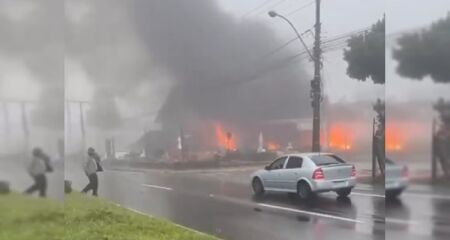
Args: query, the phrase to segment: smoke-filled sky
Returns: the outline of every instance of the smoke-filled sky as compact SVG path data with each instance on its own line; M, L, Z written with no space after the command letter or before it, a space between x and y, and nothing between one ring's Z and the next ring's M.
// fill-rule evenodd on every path
M70 98L95 99L119 96L125 100L120 111L126 110L130 116L142 113L173 120L195 115L206 118L233 118L249 120L253 118L286 118L310 115L309 91L312 65L307 59L287 63L282 60L304 50L296 41L275 54L266 56L270 52L294 37L292 30L282 20L269 18L266 13L274 3L245 15L263 1L197 1L193 2L177 1L86 1L67 1L66 14L70 27L68 31L69 62L66 66L66 84L74 87L66 92ZM383 16L383 4L378 1L369 4L358 1L342 0L340 5L332 1L323 3L323 38L331 37L370 26ZM323 76L325 91L331 101L373 99L384 94L383 88L369 83L361 83L348 78L345 73L346 65L341 59L343 52L339 50L325 55ZM290 16L301 32L313 27L314 6L310 5ZM308 2L288 0L272 8L282 13L289 12ZM359 21L348 21L345 17L351 14ZM312 37L304 36L307 43L312 44ZM91 91L79 91L87 88ZM235 84L242 81L249 83Z
M33 123L45 128L63 130L63 102L64 90L63 71L63 30L64 24L61 20L63 15L61 11L63 5L62 1L54 0L22 1L0 0L0 33L1 37L0 44L0 69L5 69L0 76L2 98L31 101L30 105L35 109L31 117Z
M64 25L62 11L64 2L57 0L0 0L0 100L6 100L0 111L0 124L1 150L9 151L14 150L28 142L33 145L37 143L49 150L55 152L57 139L62 137L64 126L64 77L63 73L64 55L63 29ZM23 127L23 118L27 120L27 128ZM23 108L18 101L26 101ZM26 118L22 117L22 109L25 110Z
M90 113L97 113L113 102L114 97L124 100L124 109L130 112L129 106L137 105L141 111L160 116L163 121L181 121L197 116L201 118L239 120L286 118L304 116L310 111L309 94L309 76L305 74L301 65L285 65L283 60L290 55L267 60L263 57L268 51L277 47L283 43L267 25L252 20L243 22L228 13L224 12L216 2L203 0L194 2L174 1L97 1L93 2L81 1L65 6L70 25L68 32L69 64L68 69L82 81L92 83L93 108ZM104 125L113 118L100 117L97 121ZM113 116L114 109L110 108L109 113L96 114L98 116ZM74 83L68 83L74 87L74 92L85 88ZM72 96L70 88L68 95L74 98L88 98L91 96ZM69 82L81 82L73 77L69 77ZM96 107L101 101L103 106Z
M0 77L2 96L34 100L38 99L57 111L42 111L34 116L50 116L60 120L62 107L50 99L62 96L63 78L65 76L66 99L93 100L89 109L99 116L113 116L117 110L126 117L143 116L156 117L161 108L176 112L181 109L210 118L226 116L241 118L264 117L291 117L309 113L308 82L311 77L312 64L306 59L292 62L289 67L281 68L286 63L279 60L303 50L299 42L293 42L286 48L269 57L262 56L294 37L293 32L284 21L267 17L267 10L275 10L288 16L301 32L311 28L314 22L314 5L306 0L269 1L265 6L254 9L267 1L261 0L203 0L192 2L183 1L141 0L128 1L112 0L72 0L68 1L48 0L36 1L14 0L0 0L1 28L0 69L4 69ZM323 40L328 38L370 26L386 13L388 34L424 26L444 16L450 7L447 0L417 1L413 4L408 0L385 1L377 0L322 0ZM385 87L349 79L345 73L347 65L342 59L342 50L325 53L323 75L325 92L332 102L343 100L353 101L368 100L384 95ZM433 88L429 81L398 80L394 70L388 68L387 98L401 100L419 96L424 98L435 97L432 93L417 92L425 87L443 92L447 89L440 86ZM62 18L64 11L66 16L65 41L65 64L62 66ZM103 119L96 119L94 114L89 114L91 123L100 125ZM307 33L304 40L310 45L313 40ZM244 84L228 84L241 80L251 81ZM388 59L387 64L392 67L396 64ZM115 127L113 121L103 127ZM169 114L166 118L175 118L179 115ZM61 71L65 66L65 75Z

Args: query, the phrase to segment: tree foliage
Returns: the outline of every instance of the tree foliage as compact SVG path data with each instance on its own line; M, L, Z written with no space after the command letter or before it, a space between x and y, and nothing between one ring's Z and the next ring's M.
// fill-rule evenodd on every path
M402 76L414 79L421 80L429 75L435 82L446 83L450 82L450 12L447 17L432 24L429 28L418 33L406 34L399 38L398 43L399 47L393 50L393 56L399 63L396 71Z
M346 60L348 64L347 73L349 77L362 81L366 81L369 77L376 84L385 84L385 17L373 25L370 30L362 34L354 36L347 41L348 49L344 49L344 60Z

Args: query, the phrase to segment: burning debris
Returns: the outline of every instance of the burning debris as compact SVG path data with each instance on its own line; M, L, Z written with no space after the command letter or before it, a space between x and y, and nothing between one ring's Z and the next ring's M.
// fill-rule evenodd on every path
M351 123L335 122L337 123L332 123L332 124L329 128L329 134L328 136L329 146L331 149L346 150L350 150L352 147L354 139L354 130L355 132L354 126L352 129Z
M215 123L214 125L215 133L217 140L217 144L219 148L224 149L229 152L232 151L236 151L237 149L236 141L235 140L231 132L226 132L223 128L219 123Z
M385 138L386 151L400 151L404 148L404 144L405 140L404 138L405 134L402 128L396 124L392 123L388 123L387 125L386 132L386 140Z
M278 144L274 142L267 142L267 145L266 146L268 151L273 151L271 152L277 151L281 149L281 146Z

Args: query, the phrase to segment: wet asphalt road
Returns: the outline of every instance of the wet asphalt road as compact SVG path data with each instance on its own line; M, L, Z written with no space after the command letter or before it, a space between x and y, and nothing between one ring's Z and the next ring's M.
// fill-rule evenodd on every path
M140 212L169 219L179 224L226 239L258 240L323 239L384 239L384 198L382 189L375 189L369 185L360 185L348 199L337 199L334 193L321 194L311 202L303 202L286 194L270 194L259 199L253 197L248 182L249 171L217 170L219 171L195 171L183 172L163 171L131 172L109 171L100 174L100 195L124 206ZM72 172L72 180L75 188L81 188L86 183L86 179Z
M424 239L450 239L450 187L445 188L441 187L434 187L422 185L413 185L397 199L386 201L386 239L397 239L400 237L405 237L409 240Z
M100 174L100 195L126 207L142 213L169 219L179 224L226 239L246 240L265 239L383 239L395 239L404 238L409 240L422 239L450 239L450 190L436 187L413 185L397 200L385 200L382 189L360 183L348 199L337 199L334 193L321 194L311 202L304 202L284 194L271 194L259 199L253 198L248 182L248 177L252 169L244 170L231 169L230 170L194 171L177 172L173 171L149 171L143 172L121 171L107 171ZM0 179L9 181L15 190L21 191L31 184L32 180L26 173L21 164L6 164L2 162L0 169ZM88 182L79 165L70 165L66 167L65 178L72 180L75 189L80 189ZM49 185L49 197L62 199L62 181L64 174L60 170L48 175Z

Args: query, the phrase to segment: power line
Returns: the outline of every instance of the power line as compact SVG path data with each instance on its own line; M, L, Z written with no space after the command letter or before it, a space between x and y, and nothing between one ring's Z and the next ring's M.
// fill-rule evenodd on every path
M272 1L274 0L266 0L266 1L254 8L245 13L242 17L242 18L246 18L248 16L252 13L260 9Z
M370 29L370 27L360 29L356 30L342 34L329 38L325 39L322 43L326 48L328 46L326 45L334 42L340 40L346 44L347 40L351 37L358 34L362 33ZM294 37L283 44L264 55L263 54L263 58L266 58L271 56L280 51L289 45L297 40L297 37ZM309 29L302 34L302 35L311 30ZM308 46L308 48L312 48L312 46Z
M224 83L211 85L207 86L216 88L221 87L229 87L254 82L261 79L260 77L271 72L279 70L289 66L300 61L309 59L306 49L293 55L285 57L274 62L269 63L265 62L260 62L261 63L260 67L252 73L248 73L247 76L243 77L238 80L236 80ZM336 36L325 40L322 45L323 46L322 53L338 50L344 48L347 44L347 40L353 36L367 31L371 27L356 30L342 34ZM297 38L293 38L288 41L282 45L269 52L261 57L261 61L265 60L284 48L293 42L297 40ZM309 49L313 46L308 46Z
M368 27L356 30L342 34L329 38L325 39L323 42L323 43L327 43L343 39L347 40L349 38L353 36L358 35L370 30L371 29L371 25L370 27Z
M283 49L293 42L297 40L297 37L294 38L288 41L282 45L275 49L264 55L263 58L268 57L273 55L277 52Z
M279 5L285 2L287 0L281 0L279 1L278 1L275 3L269 6L270 7L266 8L270 10L273 9ZM265 9L263 10L258 12L254 15L258 15L262 13L266 13L267 10Z
M295 37L286 42L282 45L276 48L264 55L263 54L263 58L265 58L273 55L277 52L280 51L298 39L298 37ZM300 34L302 36L307 33L311 31L311 28Z
M303 5L300 7L286 14L286 16L290 16L300 11L301 10L306 8L314 4L315 2L316 1L312 1L308 3L304 5Z

